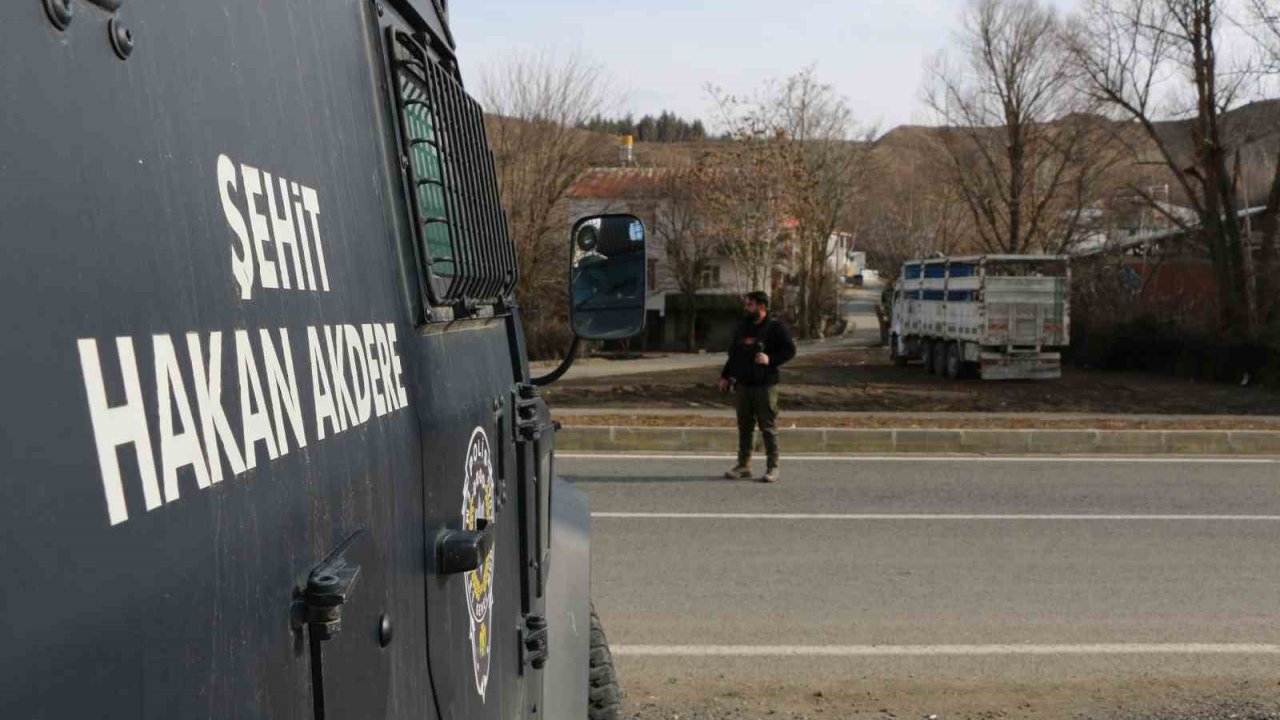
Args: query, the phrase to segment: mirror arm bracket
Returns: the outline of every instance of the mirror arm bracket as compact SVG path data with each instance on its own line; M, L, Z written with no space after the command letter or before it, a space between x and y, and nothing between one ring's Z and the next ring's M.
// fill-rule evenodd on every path
M572 366L577 358L581 342L581 337L575 334L569 349L560 365L550 373L546 375L532 379L531 384L538 387L543 387L551 384L563 377Z

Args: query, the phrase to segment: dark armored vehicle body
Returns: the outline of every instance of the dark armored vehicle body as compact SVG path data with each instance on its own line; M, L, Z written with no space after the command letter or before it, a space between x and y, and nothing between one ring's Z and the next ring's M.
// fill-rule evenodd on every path
M587 508L578 491L553 481L554 428L530 377L514 290L517 277L479 107L463 90L442 0L13 0L0 22L0 338L3 590L0 619L0 716L7 718L586 718L589 633ZM614 338L635 330L614 285L605 320L590 318L594 290L575 291L575 324ZM596 687L595 717L614 709L616 691ZM643 229L626 230L642 253Z

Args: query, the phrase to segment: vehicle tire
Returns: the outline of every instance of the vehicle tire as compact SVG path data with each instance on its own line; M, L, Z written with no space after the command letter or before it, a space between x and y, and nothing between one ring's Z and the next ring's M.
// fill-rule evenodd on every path
M588 720L617 720L620 714L621 693L614 667L613 660L602 624L592 604L590 618L590 669Z
M935 370L934 355L936 346L934 342L929 340L924 340L921 344L921 352L924 370L929 374L934 374Z
M934 346L933 358L934 362L934 368L933 373L940 377L945 377L949 344L944 341L938 341Z
M899 340L898 336L894 335L890 337L890 348L891 360L894 366L900 368L907 367L909 359L907 355L903 354L899 346Z
M961 354L960 344L956 343L947 344L945 355L945 374L947 378L954 381L962 379L964 372L964 364Z

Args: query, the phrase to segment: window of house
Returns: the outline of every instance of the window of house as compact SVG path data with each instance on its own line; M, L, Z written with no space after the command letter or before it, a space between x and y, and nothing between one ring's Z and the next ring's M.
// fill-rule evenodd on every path
M721 268L717 265L712 265L703 268L701 272L699 286L703 289L707 289L719 287L721 282Z

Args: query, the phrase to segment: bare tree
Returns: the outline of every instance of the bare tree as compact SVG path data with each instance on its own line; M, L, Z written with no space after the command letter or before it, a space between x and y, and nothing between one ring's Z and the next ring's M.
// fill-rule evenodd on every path
M922 167L910 162L906 167L884 167L882 162L876 164L874 182L869 183L869 206L863 231L860 236L867 254L868 265L878 270L892 282L904 261L939 254L950 254L966 250L972 234L967 206L955 185L939 178L937 163L929 163Z
M793 279L796 285L796 321L803 337L821 336L825 318L836 313L836 284L831 261L836 246L831 239L840 231L856 232L858 221L857 205L869 165L867 158L872 132L868 131L861 136L846 101L835 93L833 87L820 81L812 66L787 79L776 88L771 99L771 108L782 135L788 142L788 213L792 219Z
M577 55L561 61L547 54L512 54L489 66L483 76L482 95L489 114L486 127L495 158L502 197L521 272L518 297L523 309L531 356L553 356L569 341L564 281L565 235L569 222L564 201L571 184L601 151L599 136L576 128L593 117L610 112L617 101L602 70Z
M686 335L689 351L696 351L698 344L697 334L698 294L703 287L703 277L721 254L723 244L717 231L720 224L714 221L713 188L716 181L715 172L700 163L694 167L667 170L663 177L653 216L654 234L665 252L666 262L662 265L663 277L658 281L678 291L684 305L687 324Z
M732 260L749 287L738 288L742 293L769 288L778 259L784 224L788 160L784 135L756 98L746 99L726 94L718 88L707 87L718 114L718 123L726 129L727 140L717 148L718 162L724 169L706 199L712 210L710 217L717 225L722 242L722 251Z
M1254 37L1262 44L1272 73L1280 73L1280 5L1274 0L1249 0L1253 24L1256 30Z
M1083 217L1107 168L1116 161L1107 136L1084 95L1076 92L1059 19L1051 6L1041 0L971 0L959 40L960 60L953 62L944 54L932 65L927 100L945 126L942 143L951 161L951 175L970 212L981 248L989 252L1023 253L1035 250L1060 251L1070 246L1081 231Z
M1091 94L1125 119L1139 127L1199 220L1195 229L1206 244L1215 270L1222 324L1228 333L1250 337L1256 334L1259 316L1257 310L1258 289L1242 230L1239 187L1230 168L1232 152L1225 136L1222 117L1240 99L1248 74L1232 66L1221 44L1224 32L1226 3L1221 0L1086 0L1072 38L1073 55ZM1172 92L1190 96L1191 137L1189 158L1180 154L1158 127L1163 102ZM1169 219L1185 227L1183 220L1168 212ZM1161 207L1150 197L1152 207Z
M829 263L836 245L830 241L837 230L854 230L856 200L866 171L867 137L860 137L848 105L828 84L820 82L813 68L808 68L781 81L771 81L750 97L734 97L711 89L730 142L725 152L731 171L721 186L726 192L721 213L732 226L725 234L727 251L758 287L771 280L780 312L791 316L801 337L816 337L835 308L835 280ZM792 287L795 292L775 292ZM774 271L786 269L785 277Z
M1259 312L1262 323L1270 328L1276 336L1280 336L1280 299L1275 298L1280 292L1280 152L1277 153L1275 171L1266 203L1266 208L1260 223L1261 249L1257 273L1257 296L1260 302ZM1280 4L1275 0L1250 0L1255 30L1254 36L1264 50L1264 61L1262 72L1269 75L1273 85L1280 73Z

